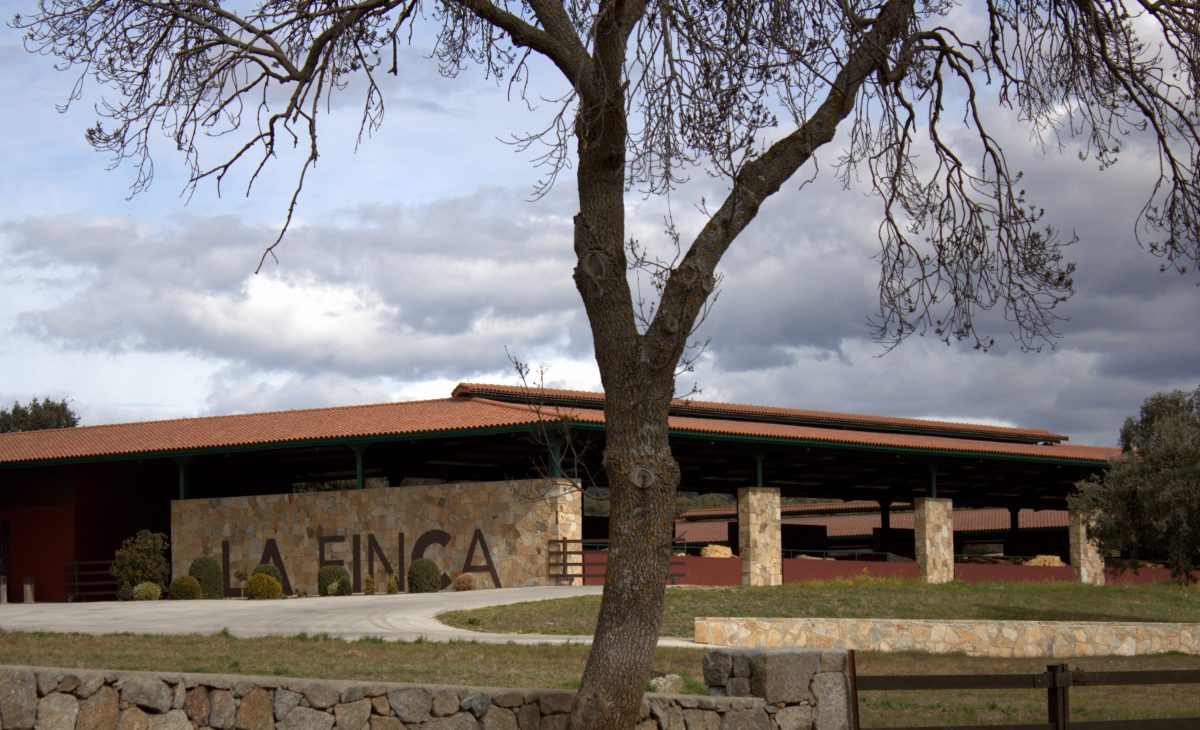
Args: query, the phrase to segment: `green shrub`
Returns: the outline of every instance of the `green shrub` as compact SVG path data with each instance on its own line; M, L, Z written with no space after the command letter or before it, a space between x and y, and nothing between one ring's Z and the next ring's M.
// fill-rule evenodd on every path
M128 601L133 600L133 586L127 581L122 583L121 583L117 593L117 597L119 601Z
M184 576L177 576L171 581L168 592L168 598L172 600L193 600L203 598L203 591L200 583L195 577L188 575Z
M464 591L475 590L477 586L475 576L471 573L461 573L454 578L452 582L452 589L455 591Z
M274 565L265 563L256 566L252 572L252 575L261 574L267 575L275 579L282 587L283 579L280 570Z
M367 575L364 580L363 589L363 593L366 595L374 595L376 592L376 588L373 577L372 575Z
M391 595L400 593L400 588L397 577L393 574L389 574L385 589L387 594Z
M215 557L208 555L195 558L189 568L188 575L196 579L200 584L203 597L209 599L219 599L224 597L224 577L222 567Z
M147 581L157 583L161 587L166 584L169 568L166 558L169 543L166 535L148 530L141 530L134 536L125 540L115 553L110 572L119 583L128 582L134 586Z
M243 587L243 593L246 598L252 600L268 600L281 599L283 595L281 583L270 575L264 572L255 572L248 580Z
M420 558L412 563L408 572L408 592L413 593L423 593L440 591L442 587L441 571L433 561L427 558Z
M132 599L138 601L153 601L160 600L162 596L162 592L161 588L157 583L149 581L143 581L132 588Z
M321 568L318 573L318 595L322 596L337 595L351 595L351 585L348 572L343 566L335 565L328 565Z

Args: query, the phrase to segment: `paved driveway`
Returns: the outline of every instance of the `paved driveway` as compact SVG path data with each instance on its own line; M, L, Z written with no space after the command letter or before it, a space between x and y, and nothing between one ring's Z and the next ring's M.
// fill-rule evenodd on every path
M478 641L496 643L589 643L591 636L491 634L460 630L441 623L435 616L446 611L601 593L600 586L514 588L423 594L296 598L279 601L248 601L242 600L12 604L0 605L0 630L70 632L97 634L122 632L156 634L210 634L224 630L241 637L325 634L346 639L373 637L394 640ZM664 645L696 646L690 641L663 640Z

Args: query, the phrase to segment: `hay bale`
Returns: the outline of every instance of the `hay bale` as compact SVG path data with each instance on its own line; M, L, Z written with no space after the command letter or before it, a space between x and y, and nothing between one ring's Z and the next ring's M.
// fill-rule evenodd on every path
M705 545L701 550L701 557L724 558L729 558L734 557L732 551L728 546L716 544Z

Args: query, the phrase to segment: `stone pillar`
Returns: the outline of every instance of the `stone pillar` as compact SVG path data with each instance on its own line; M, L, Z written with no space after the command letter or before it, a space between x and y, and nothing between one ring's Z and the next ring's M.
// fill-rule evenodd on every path
M952 499L927 497L914 499L913 505L915 525L915 553L922 582L938 584L954 581L953 526Z
M23 603L35 603L35 589L34 578L31 576L26 576L24 579Z
M1105 584L1104 560L1096 544L1088 535L1088 530L1091 520L1088 515L1073 510L1069 511L1069 560L1076 581L1089 585L1101 585Z
M738 532L743 585L759 586L778 585L782 584L781 538L780 531L780 495L778 489L765 487L745 487L738 490Z
M8 594L7 576L3 575L0 575L0 605L6 604L8 603L8 599L7 592Z

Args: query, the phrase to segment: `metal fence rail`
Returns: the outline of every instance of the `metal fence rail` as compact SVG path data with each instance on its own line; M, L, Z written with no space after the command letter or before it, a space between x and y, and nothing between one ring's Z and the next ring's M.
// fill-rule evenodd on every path
M584 584L590 579L604 579L607 572L607 562L589 562L585 557L589 555L603 555L608 547L608 540L557 539L548 541L548 571L549 578L559 584L572 585L577 578ZM667 582L674 584L679 580L686 577L686 567L683 558L672 555ZM682 549L682 543L673 546L673 554Z
M66 565L66 590L69 601L102 600L116 599L118 588L116 580L110 573L111 561L68 561Z
M1175 684L1200 684L1200 670L1159 670L1092 672L1070 668L1066 663L1049 665L1045 672L1028 674L980 675L943 675L857 676L854 667L853 652L850 652L850 667L853 720L855 730L870 730L861 726L858 714L858 691L985 689L1045 689L1047 696L1047 722L1033 724L926 726L893 727L888 730L1200 730L1200 718L1071 721L1070 716L1070 688L1085 686L1119 686Z

